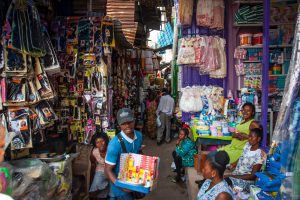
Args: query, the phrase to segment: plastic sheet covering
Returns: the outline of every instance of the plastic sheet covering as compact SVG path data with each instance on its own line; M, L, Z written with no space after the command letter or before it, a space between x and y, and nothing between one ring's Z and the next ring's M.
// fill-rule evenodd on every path
M289 133L288 127L289 125L288 123L290 115L292 111L291 107L292 107L294 100L298 97L299 93L300 85L300 54L298 53L300 50L300 6L298 9L297 24L296 22L295 35L293 45L292 57L291 58L289 70L286 80L284 94L280 109L275 127L273 137L273 141L280 143L288 139Z
M56 199L56 191L58 187L59 183L59 179L51 170L46 163L43 162L38 159L24 159L20 160L12 161L9 162L1 163L1 166L7 167L10 171L12 175L12 182L13 192L12 197L17 200L19 199L26 200L45 200Z

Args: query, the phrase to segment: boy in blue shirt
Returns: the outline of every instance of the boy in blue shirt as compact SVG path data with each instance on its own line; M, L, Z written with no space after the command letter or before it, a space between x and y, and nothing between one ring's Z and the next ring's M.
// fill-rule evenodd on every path
M109 143L105 161L105 172L107 176L110 181L110 196L111 200L133 200L132 196L131 191L115 186L115 182L116 182L119 171L120 165L120 156L123 152L121 144L118 137L114 137ZM119 134L122 138L126 147L127 153L139 153L141 149L142 143L142 134L138 131L134 131L135 123L134 114L132 110L128 108L123 108L118 111L117 115L117 119L119 126L120 124L121 131Z

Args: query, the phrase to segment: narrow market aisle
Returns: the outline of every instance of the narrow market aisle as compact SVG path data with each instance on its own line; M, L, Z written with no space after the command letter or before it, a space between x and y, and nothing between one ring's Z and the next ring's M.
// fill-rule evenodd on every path
M168 200L184 200L188 199L188 195L186 185L185 183L176 184L171 181L176 174L172 171L170 167L173 160L172 157L172 152L175 148L176 140L173 139L171 143L168 144L164 143L157 147L156 140L151 140L144 136L144 144L147 146L143 149L143 153L146 155L156 156L160 157L159 177L158 180L157 188L148 195L144 200L157 200L161 199Z

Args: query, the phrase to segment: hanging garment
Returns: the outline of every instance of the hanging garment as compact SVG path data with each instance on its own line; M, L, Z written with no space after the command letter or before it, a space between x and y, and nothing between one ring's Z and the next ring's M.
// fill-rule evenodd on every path
M224 29L224 0L214 0L212 1L213 5L213 13L212 26L211 24L210 28L221 30Z
M195 38L182 38L181 40L181 44L178 55L177 60L177 64L194 64L195 62L195 55L194 44Z
M193 11L193 0L179 0L178 3L178 13L179 23L182 25L191 25L192 21Z
M181 110L185 112L198 112L202 110L203 108L203 106L201 96L201 90L199 87L195 87L189 88L191 87L185 87L187 88L182 88L182 94L179 105Z
M217 38L215 37L210 36L207 40L207 48L206 55L204 59L204 65L201 65L199 69L199 73L202 74L207 74L212 71L219 69L220 67L219 58L220 60L220 54L218 49L218 45Z
M217 55L219 56L215 57L218 59L219 66L220 68L214 71L211 71L210 73L210 77L213 78L225 78L227 75L227 65L226 61L225 46L226 41L224 39L220 38L216 38L215 42L216 42L218 54Z
M210 27L212 26L213 14L213 4L212 0L199 0L197 4L196 19L198 27L199 26Z
M46 52L44 38L42 30L42 26L40 21L40 17L38 11L34 5L34 2L31 0L14 0L11 4L7 14L7 22L6 26L11 28L11 32L6 32L6 39L9 41L5 44L11 44L12 47L20 51L28 54L34 56L44 56Z

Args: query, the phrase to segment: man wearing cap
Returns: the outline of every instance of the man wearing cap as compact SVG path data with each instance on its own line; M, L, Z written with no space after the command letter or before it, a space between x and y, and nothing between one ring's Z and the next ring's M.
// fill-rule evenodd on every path
M163 141L162 140L164 131L166 128L166 133L165 140L168 144L171 140L170 135L171 123L171 119L173 114L174 106L174 100L170 95L167 89L165 87L162 92L163 93L158 106L156 113L160 117L161 125L158 129L157 132L157 145L163 144L162 143Z
M115 185L119 171L120 165L120 156L123 152L122 147L120 141L118 137L114 137L109 143L105 161L105 172L110 181L110 195L111 199L120 200L132 200L133 198L131 194L128 190L120 188ZM117 116L117 121L120 126L121 130L119 134L124 142L126 149L127 153L139 153L141 149L142 143L142 134L138 131L134 130L135 125L135 121L133 111L128 108L123 108L118 111Z

